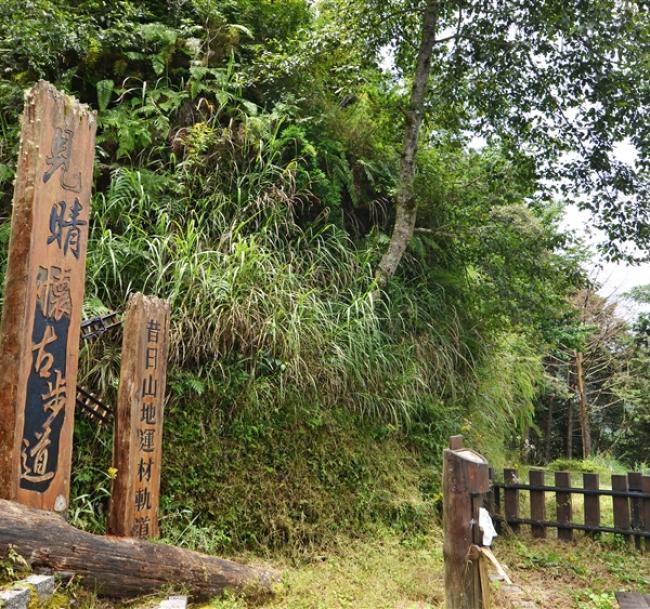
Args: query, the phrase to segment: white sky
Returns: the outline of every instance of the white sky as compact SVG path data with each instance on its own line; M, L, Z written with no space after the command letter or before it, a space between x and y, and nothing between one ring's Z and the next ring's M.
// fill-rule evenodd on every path
M622 294L637 286L650 284L650 263L634 266L623 263L608 263L601 261L594 250L593 263L589 275L603 285L599 291L602 296L615 299L619 304L619 313L627 319L634 318L637 311L641 310L637 305L621 298ZM576 206L570 206L567 210L566 216L563 223L566 228L572 229L589 243L596 244L599 240L598 235L591 227L591 213L584 211L580 211Z
M610 297L618 301L620 314L631 321L639 310L650 310L648 306L642 307L622 298L622 294L634 287L650 283L650 263L635 266L622 263L604 263L594 251L593 266L590 273L592 277L602 284L600 294L605 297ZM581 211L575 206L570 206L567 210L566 216L563 223L566 228L573 229L576 233L584 238L586 242L594 245L602 240L602 236L593 228L590 212ZM633 166L637 155L634 147L626 142L616 146L616 158Z

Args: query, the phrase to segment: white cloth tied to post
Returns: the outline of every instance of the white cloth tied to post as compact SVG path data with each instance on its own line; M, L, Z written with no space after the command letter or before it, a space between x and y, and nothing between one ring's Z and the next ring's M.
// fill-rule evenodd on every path
M483 535L482 541L482 545L487 547L491 546L493 540L497 535L492 519L489 513L485 508L481 507L479 510L479 523L478 523Z

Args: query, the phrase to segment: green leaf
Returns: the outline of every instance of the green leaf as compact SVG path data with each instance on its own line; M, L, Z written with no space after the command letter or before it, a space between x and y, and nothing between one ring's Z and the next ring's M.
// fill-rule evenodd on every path
M109 105L114 88L114 81L109 79L97 82L96 87L97 93L98 107L101 112L105 111Z
M152 66L156 75L159 76L165 71L166 63L164 59L159 55L155 55L152 59Z

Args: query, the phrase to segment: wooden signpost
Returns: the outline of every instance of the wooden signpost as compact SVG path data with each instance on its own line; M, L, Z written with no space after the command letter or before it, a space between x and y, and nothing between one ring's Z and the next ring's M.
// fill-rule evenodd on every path
M453 436L450 441L450 448L443 451L443 520L444 538L443 549L445 577L445 609L486 609L489 605L489 584L486 573L479 561L482 534L479 525L479 511L482 506L484 496L490 488L488 462L476 452L463 448L462 436Z
M165 301L137 293L131 298L125 315L121 373L115 422L113 463L117 471L112 490L108 529L110 534L143 538L156 537L159 533L158 519L163 423L169 328L169 304Z
M80 326L82 313L96 124L93 112L41 80L26 94L14 195L11 234L2 321L0 327L0 497L47 510L65 511L68 504Z

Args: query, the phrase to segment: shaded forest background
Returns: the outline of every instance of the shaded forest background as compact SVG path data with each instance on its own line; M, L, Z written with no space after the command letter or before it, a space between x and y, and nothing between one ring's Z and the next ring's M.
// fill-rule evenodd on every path
M43 77L97 109L99 122L85 308L86 317L124 308L128 295L138 290L170 299L173 313L170 381L165 428L162 523L166 539L210 551L304 552L331 542L340 533L362 535L384 526L413 531L426 527L439 508L439 457L450 433L462 433L497 466L513 459L539 463L605 454L631 465L650 463L650 317L624 323L589 278L590 254L581 241L561 228L563 209L571 200L543 189L539 159L501 134L476 145L472 131L462 128L466 108L443 92L428 103L416 164L417 226L396 274L379 293L374 274L391 234L408 90L399 47L371 42L366 35L363 3L311 2L304 0L200 0L169 2L5 0L0 5L0 235L5 265L23 91ZM110 480L110 431L79 417L75 440L73 521L91 530L103 531ZM111 404L116 400L121 336L84 348L81 379ZM629 297L650 302L648 291L641 288Z

